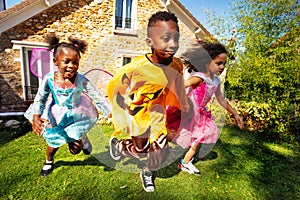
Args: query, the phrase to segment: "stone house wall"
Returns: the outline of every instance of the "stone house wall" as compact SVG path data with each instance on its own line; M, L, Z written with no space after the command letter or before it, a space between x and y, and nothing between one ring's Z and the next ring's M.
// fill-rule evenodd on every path
M114 32L114 15L115 9L113 0L66 0L51 7L39 14L0 34L0 112L23 111L29 106L24 103L23 97L22 78L20 64L13 60L19 57L19 51L12 48L11 40L23 40L35 42L43 42L45 37L50 34L55 34L65 41L69 36L88 41L88 49L84 55L82 55L79 72L84 72L92 68L101 68L114 73L121 67L118 57L120 52L149 52L150 50L145 41L146 37L145 32L149 16L160 10L167 10L159 0L138 0L137 19L138 34L134 35L118 34ZM178 53L183 52L186 48L193 40L195 36L184 24L179 22L181 37L180 41L181 47Z

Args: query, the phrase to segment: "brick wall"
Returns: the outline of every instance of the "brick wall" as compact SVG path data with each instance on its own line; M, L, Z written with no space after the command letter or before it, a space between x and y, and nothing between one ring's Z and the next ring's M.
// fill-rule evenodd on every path
M21 71L19 63L14 62L14 58L18 58L19 54L18 50L13 50L10 40L22 40L38 42L43 42L46 35L54 33L64 40L69 36L75 37L87 41L89 45L86 53L82 57L80 65L80 72L84 72L92 68L102 68L114 73L119 69L121 61L118 58L122 52L129 52L133 50L140 52L149 52L150 50L145 41L146 36L145 32L148 19L151 15L159 10L166 10L159 0L138 0L138 20L137 25L139 34L135 35L122 35L114 33L114 0L108 0L97 1L89 0L67 0L56 5L14 27L4 32L0 36L0 112L17 111L23 111L29 106L24 104L22 93L22 82ZM181 47L179 53L184 51L194 36L181 22L179 24L181 32Z

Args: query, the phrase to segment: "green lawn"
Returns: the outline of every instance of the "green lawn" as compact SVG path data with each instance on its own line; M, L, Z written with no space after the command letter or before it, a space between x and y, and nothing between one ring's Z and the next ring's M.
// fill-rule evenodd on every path
M119 163L112 162L108 152L108 142L109 136L113 130L110 126L102 126L96 125L89 134L94 148L94 154L87 156L82 153L75 156L69 153L66 144L57 152L55 159L55 168L52 174L46 177L40 177L39 173L45 158L45 151L46 145L41 137L23 128L21 132L13 129L0 131L0 199L107 199L156 199L161 200L168 199L172 200L193 199L286 199L295 200L300 198L300 171L299 146L290 144L276 144L250 133L241 131L231 127L223 127L220 139L211 153L203 159L196 159L196 166L201 170L201 176L196 176L177 170L177 164L181 154L179 153L174 158L170 158L173 163L156 172L156 190L152 193L147 193L142 189L140 178L137 172L140 163L136 160L130 159L124 159ZM173 146L174 152L179 149Z

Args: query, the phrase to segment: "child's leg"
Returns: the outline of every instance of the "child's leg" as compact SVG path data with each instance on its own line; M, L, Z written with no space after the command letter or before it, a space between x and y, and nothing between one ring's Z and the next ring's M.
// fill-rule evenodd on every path
M166 136L162 135L155 141L154 142L150 144L149 139L149 138L144 136L138 136L134 137L133 135L132 139L126 139L118 141L116 140L115 139L114 144L111 144L111 146L115 145L118 151L118 152L127 157L143 158L148 156L146 167L150 170L157 170L164 161L168 154L169 150ZM114 157L116 156L111 156Z
M186 163L188 163L194 156L200 144L197 144L193 146L189 148L189 149L185 155L184 159L182 160Z
M169 148L167 138L166 136L162 134L154 141L150 144L150 148L148 148L147 153L147 157L148 157L145 168L141 171L140 175L142 182L143 187L146 192L152 192L155 190L155 186L154 182L155 178L152 173L152 171L157 170L162 166L162 164L165 160L169 153Z
M80 138L79 140L75 140L71 142L68 143L70 153L74 155L79 154L83 148L83 144Z
M125 156L139 158L143 158L147 156L147 152L150 147L149 139L146 134L139 136L132 136L132 139L125 139L118 142L118 148L120 153Z
M154 171L159 169L162 165L163 163L166 159L169 154L169 148L167 138L166 136L162 134L154 141L150 144L150 148L148 150L148 157L146 165L146 169L149 169L150 171Z
M199 175L200 173L200 172L192 163L193 157L195 154L199 145L200 144L197 144L195 145L191 147L190 147L185 156L184 159L182 159L180 164L177 166L183 171L185 171L191 173L189 174L194 174Z
M58 149L59 148L56 148L48 146L46 150L46 162L45 160L44 165L41 171L41 175L43 176L46 176L52 172L54 168L54 156Z
M144 135L138 136L134 136L133 135L131 139L125 139L118 141L117 137L112 137L110 140L110 154L113 159L117 161L121 160L121 155L128 157L139 158L143 158L147 156L147 152L150 147L149 139L145 133Z
M83 136L81 140L83 144L83 149L82 149L84 154L88 155L91 154L92 150L92 145L90 141L87 136L86 134L85 136Z
M48 146L46 150L46 157L47 161L53 161L54 160L54 156L59 148L56 148Z

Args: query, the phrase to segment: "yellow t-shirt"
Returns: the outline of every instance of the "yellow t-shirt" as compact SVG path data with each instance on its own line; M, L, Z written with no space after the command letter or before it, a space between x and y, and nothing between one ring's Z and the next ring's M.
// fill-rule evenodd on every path
M148 58L152 54L146 54L148 55L139 56L135 58L128 64L121 68L119 72L108 82L107 89L108 97L112 106L112 119L117 132L124 130L132 136L139 136L148 133L151 142L156 139L162 134L167 135L166 124L166 116L165 109L167 105L175 106L184 112L188 111L189 107L186 96L183 82L181 61L177 58L173 58L172 63L168 66L159 66L152 63Z

